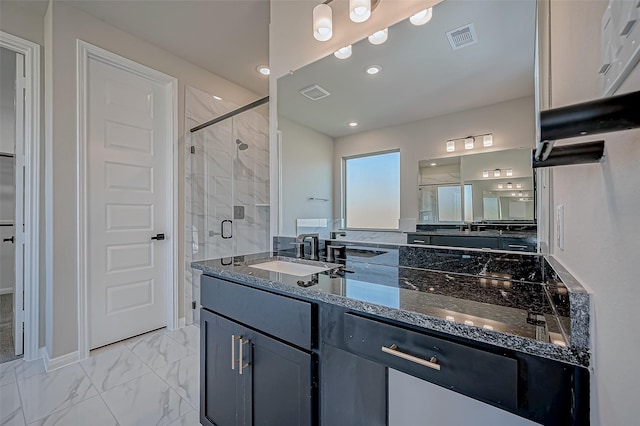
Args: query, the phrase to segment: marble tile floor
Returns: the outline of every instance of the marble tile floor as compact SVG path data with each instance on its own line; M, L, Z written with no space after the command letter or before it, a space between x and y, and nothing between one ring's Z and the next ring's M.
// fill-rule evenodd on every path
M90 359L46 373L42 360L27 362L20 359L0 365L0 426L51 426L101 426L106 425L133 426L161 425L178 426L199 426L199 329L193 325L175 331L159 330L92 351Z

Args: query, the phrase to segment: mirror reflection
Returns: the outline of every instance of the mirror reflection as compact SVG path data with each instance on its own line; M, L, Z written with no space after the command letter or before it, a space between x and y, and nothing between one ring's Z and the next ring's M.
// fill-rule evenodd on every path
M407 19L389 27L387 42L376 46L365 39L351 45L351 55L343 60L332 54L278 79L277 86L278 129L281 133L281 194L280 235L287 236L315 232L328 239L331 231L345 231L343 239L399 243L420 243L415 233L441 231L458 232L465 238L476 232L495 231L497 235L511 231L515 225L529 237L535 235L535 191L529 157L535 142L534 66L536 1L446 1L434 6L432 20L421 26L412 25ZM478 245L468 238L451 244L473 247ZM491 248L512 249L497 242ZM429 244L438 244L437 239L429 239ZM379 72L369 75L372 66ZM491 134L491 144L485 137Z

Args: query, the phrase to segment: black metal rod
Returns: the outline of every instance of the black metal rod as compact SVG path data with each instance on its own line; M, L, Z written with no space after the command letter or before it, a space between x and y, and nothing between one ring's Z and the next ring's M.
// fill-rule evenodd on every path
M543 111L540 114L541 136L541 142L563 139L580 136L625 130L640 127L640 114L638 110L640 106L640 91L631 93Z
M14 154L4 153L0 153L0 157L14 158L15 156Z
M604 154L605 141L590 142L560 146L555 146L550 153L546 160L537 160L535 157L535 150L532 150L532 167L534 168L581 164L594 163L599 162L602 158Z
M200 130L227 119L234 116L269 102L269 96L260 99L237 109L230 112L222 115L209 121L199 125L189 130L193 133Z

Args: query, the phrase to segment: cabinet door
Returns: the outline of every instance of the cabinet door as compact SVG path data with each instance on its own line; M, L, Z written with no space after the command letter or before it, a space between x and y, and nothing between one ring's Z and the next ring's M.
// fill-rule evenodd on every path
M249 373L250 378L245 383L249 388L245 393L246 413L250 413L251 421L246 424L279 426L286 425L311 425L316 414L313 410L316 405L316 391L312 387L312 383L318 383L315 379L315 369L312 365L312 355L254 331L247 331L246 338L250 341L249 352L245 352L244 362L251 364L243 374Z
M232 370L232 362L238 359L238 341L232 342L232 336L241 336L244 328L237 324L203 309L201 313L201 365L200 372L201 424L212 426L232 426L244 424L243 389L242 377L238 373L238 365L237 362ZM234 359L232 359L232 346L234 350Z

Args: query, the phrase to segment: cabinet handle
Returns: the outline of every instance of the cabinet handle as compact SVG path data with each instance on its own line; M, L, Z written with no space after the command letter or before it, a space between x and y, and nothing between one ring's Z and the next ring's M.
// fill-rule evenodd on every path
M241 340L241 342L239 346L239 361L238 359L239 365L239 374L242 375L243 373L243 369L248 367L250 363L243 364L243 346L248 343L249 343L249 340Z
M440 371L441 367L437 362L437 360L435 356L428 361L399 351L397 346L398 345L394 344L389 347L382 346L382 351L389 354L399 357L418 364Z
M417 243L425 243L425 240L420 240L416 239L412 242Z
M235 340L239 340L243 337L239 336L231 335L231 369L235 371L235 363L237 362L235 359Z
M523 245L509 244L508 247L510 248L521 249L525 249L529 246Z

